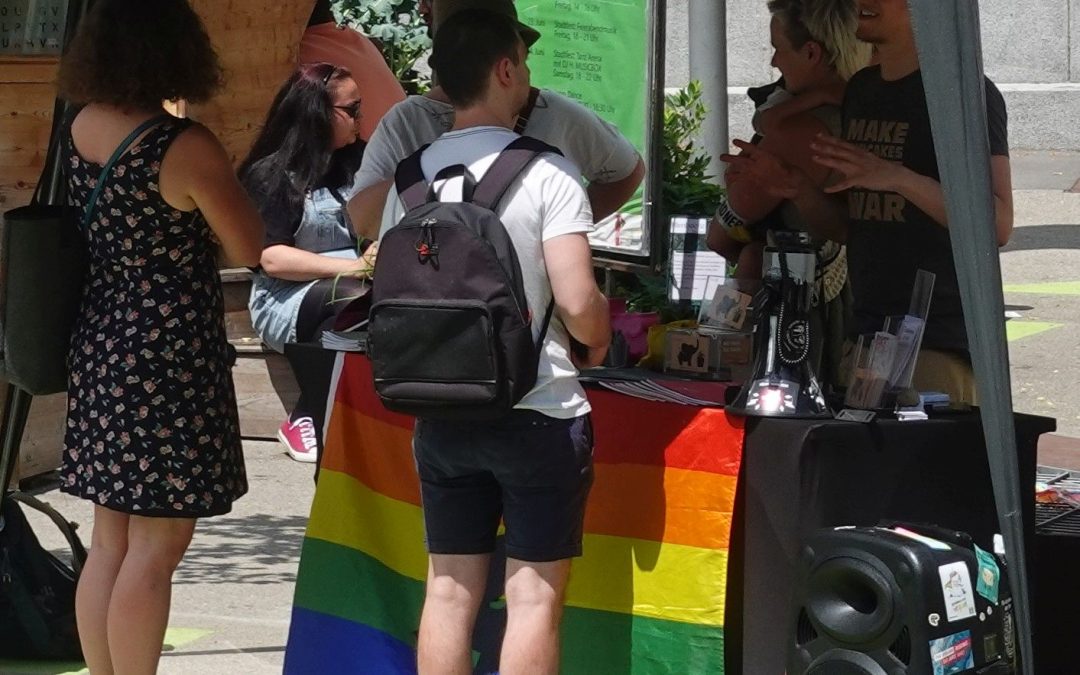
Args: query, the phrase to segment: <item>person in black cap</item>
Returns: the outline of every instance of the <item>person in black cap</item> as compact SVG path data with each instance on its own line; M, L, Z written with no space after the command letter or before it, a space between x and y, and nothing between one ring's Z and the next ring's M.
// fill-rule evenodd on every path
M594 217L598 221L612 214L630 199L644 178L644 163L632 144L613 126L579 103L553 91L533 88L534 96L519 115L517 131L557 147L579 167L588 184L587 189ZM369 238L376 238L394 173L400 161L450 129L454 121L454 108L442 88L437 86L423 96L411 96L388 111L369 140L363 161L354 183L356 194L349 202L349 214L359 234ZM435 34L447 19L462 10L481 9L504 15L513 21L527 49L540 38L540 32L520 22L512 0L434 0L428 4Z

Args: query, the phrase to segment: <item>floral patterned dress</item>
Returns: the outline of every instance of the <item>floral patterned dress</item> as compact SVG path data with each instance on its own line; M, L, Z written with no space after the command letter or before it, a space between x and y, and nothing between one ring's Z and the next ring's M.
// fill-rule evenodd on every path
M191 122L171 118L148 132L117 162L109 177L86 235L90 257L87 283L72 339L62 490L114 510L142 516L201 517L228 513L234 500L247 491L235 396L230 368L233 353L226 340L222 290L215 260L212 232L200 212L182 212L166 204L158 190L160 164L170 144ZM80 158L67 134L69 195L74 206L85 208L102 167Z

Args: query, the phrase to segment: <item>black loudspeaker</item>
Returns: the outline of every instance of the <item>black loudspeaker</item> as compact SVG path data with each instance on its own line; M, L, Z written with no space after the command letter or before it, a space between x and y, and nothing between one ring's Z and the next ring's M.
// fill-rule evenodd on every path
M810 537L803 549L795 595L796 606L794 640L787 658L787 675L955 675L959 674L1008 675L1014 673L1015 645L1011 598L1000 557L975 548L967 534L909 525L883 527L838 528L819 531Z

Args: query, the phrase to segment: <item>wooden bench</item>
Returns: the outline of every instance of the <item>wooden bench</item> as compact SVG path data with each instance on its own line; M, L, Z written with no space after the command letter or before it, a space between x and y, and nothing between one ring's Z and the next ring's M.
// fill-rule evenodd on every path
M224 293L226 328L229 341L237 349L237 361L233 371L242 437L253 439L275 439L279 427L291 410L299 395L299 388L285 357L269 348L258 338L252 326L248 305L253 273L246 269L228 269L221 272Z

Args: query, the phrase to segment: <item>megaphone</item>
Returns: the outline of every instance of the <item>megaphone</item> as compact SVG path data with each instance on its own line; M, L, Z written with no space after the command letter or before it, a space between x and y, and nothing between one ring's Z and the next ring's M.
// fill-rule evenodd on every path
M727 408L733 414L761 417L828 418L833 417L811 363L811 333L810 316L816 272L816 249L804 232L770 232L770 244L765 248L763 284L753 303L757 311L754 342L754 363L751 375L736 398Z

